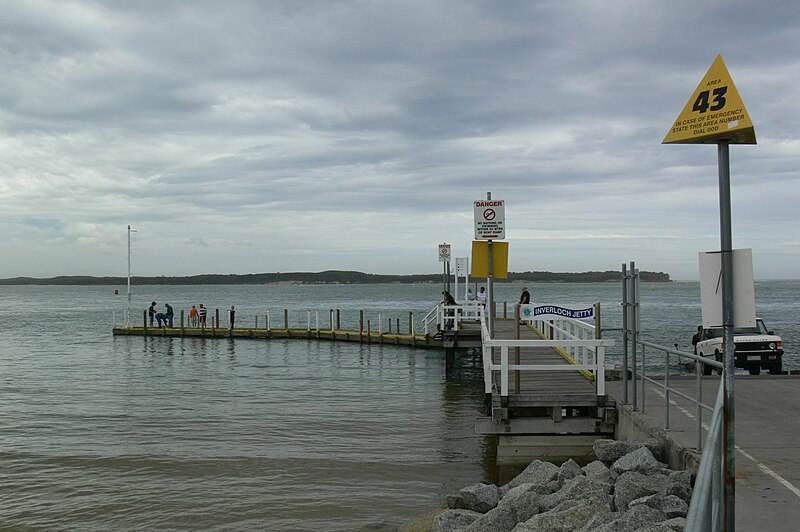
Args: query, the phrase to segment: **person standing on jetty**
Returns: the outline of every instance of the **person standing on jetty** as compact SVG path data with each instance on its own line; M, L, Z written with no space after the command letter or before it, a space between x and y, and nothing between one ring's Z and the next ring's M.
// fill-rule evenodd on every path
M229 328L231 331L234 327L235 319L235 307L232 305L229 311Z
M453 328L454 323L455 311L454 309L445 310L445 328L449 330ZM442 293L444 297L443 300L444 305L449 306L453 306L457 305L456 301L451 294L447 291L443 291Z
M189 315L190 321L190 327L197 327L198 325L198 313L197 309L195 305L192 305Z
M519 305L526 305L530 304L530 293L528 292L528 288L527 286L523 286L519 301ZM520 324L524 325L526 323L523 319L522 321L521 319Z
M174 312L172 306L168 304L165 304L166 309L165 320L166 323L169 328L173 328L173 324Z
M206 328L207 309L203 304L199 304L198 316L199 318L200 328Z
M476 298L478 302L479 303L484 306L486 305L486 298L487 298L484 287L480 287L479 291L476 297Z
M528 292L528 288L527 286L523 286L522 291L519 302L520 305L526 304L530 304L530 293Z
M157 302L153 301L148 309L149 325L151 327L153 326L156 312L155 307Z

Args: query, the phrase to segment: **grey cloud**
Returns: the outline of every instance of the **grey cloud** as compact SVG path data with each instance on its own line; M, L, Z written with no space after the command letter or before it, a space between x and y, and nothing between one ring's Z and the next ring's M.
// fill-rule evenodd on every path
M71 239L106 254L127 222L142 228L136 239L164 264L194 264L220 271L227 267L208 251L220 245L236 256L237 267L263 263L264 248L283 250L268 259L288 270L300 255L309 268L346 267L347 257L363 253L376 268L431 269L420 249L439 240L471 239L471 203L489 191L506 200L517 231L548 248L514 246L521 259L571 264L570 252L594 244L582 234L625 235L617 242L605 237L602 257L636 252L643 235L661 235L664 262L684 253L680 241L703 247L716 239L716 163L713 147L660 146L661 140L717 51L721 50L756 123L760 146L732 150L735 210L744 239L763 231L763 244L774 250L792 229L791 206L799 197L792 89L796 87L799 7L793 2L698 4L694 2L465 2L421 1L396 3L350 1L194 3L98 1L13 4L0 23L0 200L7 206L0 230L36 247L38 241L68 230ZM567 234L569 246L533 236ZM340 225L359 236L358 240L341 237ZM638 249L657 258L656 246ZM292 247L280 243L291 230ZM754 203L776 206L761 213Z

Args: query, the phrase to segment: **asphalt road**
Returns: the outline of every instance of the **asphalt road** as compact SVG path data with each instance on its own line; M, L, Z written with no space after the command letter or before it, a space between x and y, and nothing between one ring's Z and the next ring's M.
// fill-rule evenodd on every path
M735 409L736 477L735 488L736 530L741 531L800 531L800 411L800 376L737 376L734 385ZM696 421L694 404L672 394L670 410L670 436L688 449L696 448ZM645 384L645 413L640 413L652 426L665 427L665 399L663 391L655 385ZM719 376L703 378L703 396L707 404L713 404L719 384ZM672 379L671 385L694 397L696 381L692 378ZM622 382L608 382L608 393L618 400L622 398ZM703 422L706 428L712 415L705 412Z

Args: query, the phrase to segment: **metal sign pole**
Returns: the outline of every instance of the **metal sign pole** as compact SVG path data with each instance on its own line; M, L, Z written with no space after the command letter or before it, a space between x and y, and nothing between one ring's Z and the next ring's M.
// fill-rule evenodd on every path
M126 320L125 324L126 328L131 328L131 303L132 299L131 286L131 234L132 230L130 225L127 226L128 233L127 238L128 250L128 256L127 295L127 303Z
M445 262L446 266L446 283L447 287L446 289L450 294L451 292L451 275L450 266L450 262L449 260Z
M725 364L724 371L724 407L723 430L725 442L725 464L724 469L725 491L725 530L731 531L735 530L735 460L734 369L735 365L734 322L732 237L730 179L729 140L721 140L717 142L719 183L721 260L722 270L723 330L723 347Z
M487 301L488 319L487 323L490 336L494 338L494 307L493 284L493 243L492 239L488 239L488 266L487 289ZM487 201L491 201L491 192L487 192Z
M623 333L622 337L623 345L623 404L628 404L628 358L629 354L628 343L628 331L629 325L628 321L629 309L628 282L629 283L626 266L623 262L622 267L622 298L623 302L622 317L622 325Z
M443 291L447 291L447 279L446 281L447 269L446 262L443 262Z
M630 269L630 286L629 297L631 303L629 307L630 312L628 325L631 332L630 340L632 376L632 401L634 410L638 410L637 393L637 366L636 307L636 275L635 264L632 260L629 267Z

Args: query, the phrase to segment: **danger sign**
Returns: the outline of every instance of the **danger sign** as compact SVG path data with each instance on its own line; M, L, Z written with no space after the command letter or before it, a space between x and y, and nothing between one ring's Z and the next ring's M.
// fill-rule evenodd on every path
M438 249L439 262L450 262L451 258L451 248L450 244L445 243L439 244Z
M492 240L505 238L505 213L504 200L480 200L474 202L475 239L480 240Z

